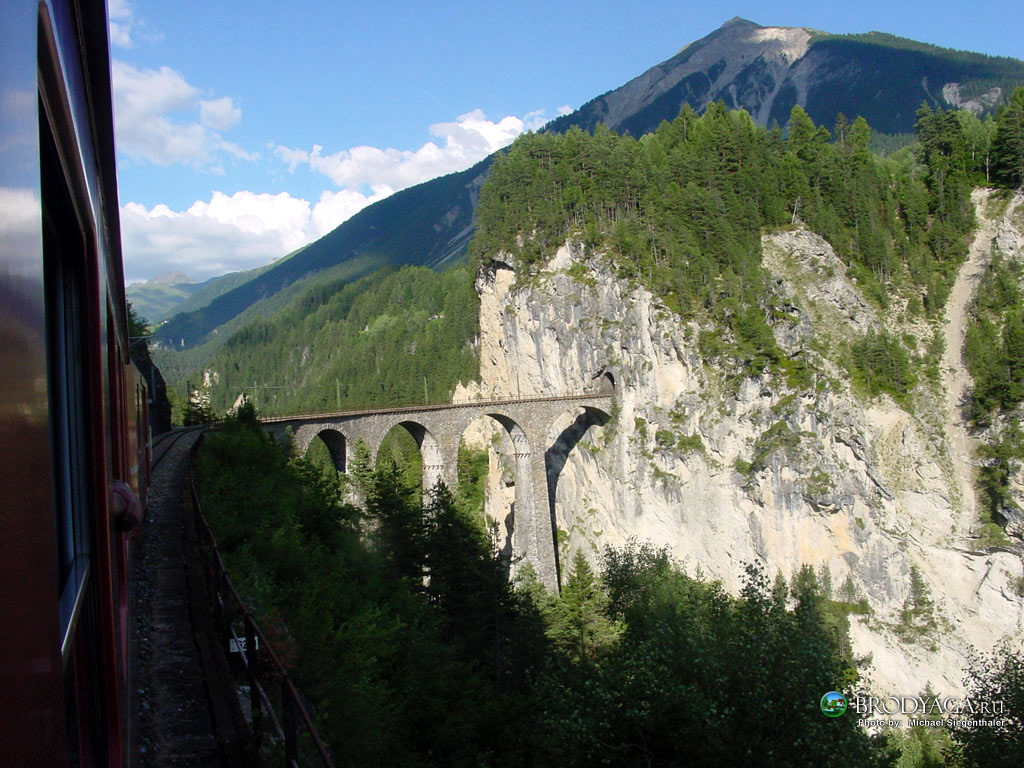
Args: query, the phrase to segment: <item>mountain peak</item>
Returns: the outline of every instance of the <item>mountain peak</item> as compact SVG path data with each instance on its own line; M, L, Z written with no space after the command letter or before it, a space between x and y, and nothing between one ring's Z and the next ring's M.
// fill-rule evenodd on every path
M724 29L735 26L741 26L760 27L761 25L738 16L734 16L721 25L720 29Z
M166 285L183 284L188 284L196 282L191 278L178 270L161 274L154 277L147 281L148 284Z

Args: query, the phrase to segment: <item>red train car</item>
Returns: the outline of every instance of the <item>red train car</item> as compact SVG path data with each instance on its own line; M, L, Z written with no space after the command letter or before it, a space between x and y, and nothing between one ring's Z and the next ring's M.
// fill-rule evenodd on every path
M13 766L111 766L131 764L131 556L137 529L123 512L127 484L143 497L148 479L148 439L145 385L129 361L114 154L107 19L104 0L3 0L0 17L0 453L0 763Z

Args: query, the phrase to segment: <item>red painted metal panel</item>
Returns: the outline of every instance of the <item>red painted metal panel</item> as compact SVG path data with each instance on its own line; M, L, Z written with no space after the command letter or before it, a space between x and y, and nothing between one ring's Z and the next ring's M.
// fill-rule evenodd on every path
M0 111L0 251L0 520L4 529L0 541L0 651L0 688L3 692L0 737L5 761L12 765L54 766L66 762L65 719L57 605L57 581L52 506L49 415L48 411L38 145L36 35L38 4L29 0L6 1L0 19L0 90L16 109Z
M0 112L0 448L0 658L0 741L5 765L130 765L126 724L134 721L125 710L131 667L130 575L133 534L115 531L108 498L112 481L135 477L134 489L143 490L138 456L149 457L131 418L137 404L136 387L124 381L128 354L115 180L105 2L96 0L5 0L0 20L0 87L6 108ZM44 264L60 264L60 279L45 275ZM68 641L62 655L62 625L67 627ZM62 588L70 600L59 608Z

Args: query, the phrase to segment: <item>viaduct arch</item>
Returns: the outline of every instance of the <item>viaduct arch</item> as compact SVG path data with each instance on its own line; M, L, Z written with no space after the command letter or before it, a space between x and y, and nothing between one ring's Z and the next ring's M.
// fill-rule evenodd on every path
M584 395L484 401L381 410L263 419L264 426L273 434L282 434L289 427L293 430L296 449L304 454L317 436L326 444L336 468L345 473L353 444L359 439L368 447L372 463L386 434L397 425L406 429L418 444L423 460L423 485L428 490L439 480L455 489L459 440L473 421L485 416L502 425L513 445L515 469L515 498L513 504L512 558L532 563L541 581L550 589L559 589L559 566L555 533L554 500L559 475L571 451L591 426L607 423L614 390L609 379L602 378L599 391ZM576 412L573 422L548 446L548 430L567 410Z

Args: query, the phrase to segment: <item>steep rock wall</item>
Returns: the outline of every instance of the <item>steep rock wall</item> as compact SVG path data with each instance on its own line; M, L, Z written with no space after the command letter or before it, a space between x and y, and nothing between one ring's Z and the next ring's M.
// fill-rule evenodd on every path
M744 563L755 562L788 577L804 563L829 569L834 590L870 602L871 615L852 617L851 634L857 654L871 657L870 677L881 691L915 694L930 683L936 691L958 693L969 648L989 649L1004 637L1024 637L1024 601L1018 588L1024 569L1019 551L984 551L973 536L973 498L965 498L945 433L945 401L934 385L921 387L909 412L885 397L868 402L852 393L845 370L830 354L841 341L883 325L925 337L930 329L896 322L899 307L883 318L863 297L826 241L798 230L764 238L765 265L774 276L776 338L787 353L804 355L816 373L812 386L794 391L778 376L733 380L698 353L699 326L672 314L644 288L618 280L601 257L586 258L577 246L567 243L539 275L518 279L512 266L496 259L477 281L481 300L481 396L515 396L580 391L605 370L614 376L618 398L610 424L591 428L569 455L556 481L555 512L563 564L577 548L591 553L634 537L671 547L675 557L737 592ZM898 637L899 615L910 593L912 567L923 575L935 604L936 629L908 639ZM552 425L550 443L573 417L568 413L563 423ZM507 509L491 510L501 520Z

